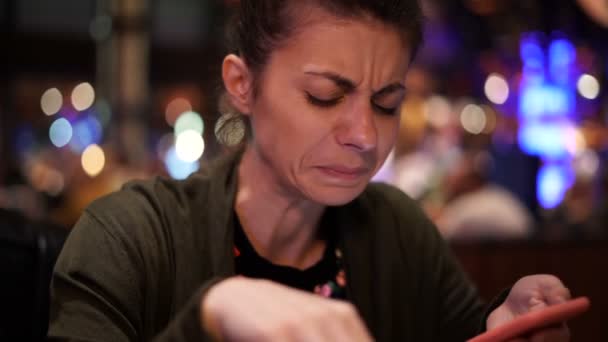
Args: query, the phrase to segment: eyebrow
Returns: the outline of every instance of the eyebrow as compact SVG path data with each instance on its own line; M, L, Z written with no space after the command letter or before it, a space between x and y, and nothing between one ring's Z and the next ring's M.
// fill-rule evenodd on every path
M356 87L355 82L336 73L326 71L324 72L308 71L304 73L306 74L316 76L323 77L332 81L346 92L352 92ZM388 85L373 94L374 98L385 95L389 93L400 90L405 90L405 86L400 83L396 82Z

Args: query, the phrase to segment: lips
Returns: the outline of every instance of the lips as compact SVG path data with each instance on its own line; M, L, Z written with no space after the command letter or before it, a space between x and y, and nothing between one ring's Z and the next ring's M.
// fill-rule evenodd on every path
M360 177L364 176L369 172L369 168L361 167L350 167L342 165L330 165L326 166L318 167L322 172L331 177L348 181L358 180Z

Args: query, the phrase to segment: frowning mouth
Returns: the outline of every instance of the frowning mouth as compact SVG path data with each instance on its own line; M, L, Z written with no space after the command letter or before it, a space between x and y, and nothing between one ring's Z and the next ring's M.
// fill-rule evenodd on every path
M368 174L370 169L363 167L349 167L341 165L332 165L328 166L322 166L317 168L327 175L333 178L342 180L347 181L353 181L358 180L362 177Z

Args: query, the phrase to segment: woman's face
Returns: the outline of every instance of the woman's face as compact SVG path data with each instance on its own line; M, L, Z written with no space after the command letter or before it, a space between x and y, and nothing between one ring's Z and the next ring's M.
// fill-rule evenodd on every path
M322 19L316 19L298 27L295 33L279 48L273 52L258 81L259 91L249 108L253 134L252 147L256 149L284 189L323 205L340 205L350 201L360 194L388 155L395 141L399 125L399 108L405 94L404 83L410 55L407 47L396 30L373 20L342 20L326 15L319 15Z

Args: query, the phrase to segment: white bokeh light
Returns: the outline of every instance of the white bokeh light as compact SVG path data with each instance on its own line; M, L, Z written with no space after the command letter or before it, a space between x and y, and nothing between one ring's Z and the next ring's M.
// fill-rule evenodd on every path
M435 95L429 98L426 102L424 108L424 112L426 120L434 127L439 128L446 126L450 123L450 118L452 111L451 105L448 99L442 96Z
M188 111L181 114L177 119L174 126L174 132L175 136L179 136L182 133L188 130L192 130L197 132L202 136L204 129L204 123L201 117L198 113L192 111Z
M470 104L465 106L461 113L460 120L463 128L468 132L472 134L479 134L484 131L487 121L485 112L482 108L474 104Z
M63 100L61 92L56 88L52 88L45 91L42 96L40 102L41 108L44 113L49 116L53 115L59 112L63 104Z
M509 86L506 80L503 76L496 73L491 73L488 77L485 82L484 89L486 97L493 103L499 105L504 104L507 100L509 96Z
M71 97L72 104L75 109L79 111L83 111L91 107L94 102L95 98L95 92L93 88L90 83L85 82L78 85L74 88L72 92Z
M581 96L587 99L595 99L599 95L600 89L600 84L596 78L588 74L583 74L579 79L577 83L577 88Z
M177 136L175 145L176 151L178 158L185 162L192 162L197 161L201 157L203 153L205 148L205 144L203 139L200 133L194 130L186 130Z

